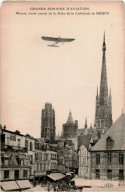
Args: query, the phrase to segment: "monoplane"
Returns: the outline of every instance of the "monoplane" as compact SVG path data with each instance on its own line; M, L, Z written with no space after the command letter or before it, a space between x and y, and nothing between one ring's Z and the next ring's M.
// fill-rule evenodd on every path
M56 44L60 43L69 42L76 40L73 38L66 38L56 37L58 38L52 37L42 36L41 38L46 41L49 41L54 42L50 45L46 45L52 47L60 47Z

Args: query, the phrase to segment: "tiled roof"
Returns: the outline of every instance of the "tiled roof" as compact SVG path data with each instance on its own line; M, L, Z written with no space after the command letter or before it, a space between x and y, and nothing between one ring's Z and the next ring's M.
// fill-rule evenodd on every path
M125 150L125 114L122 114L115 122L110 128L102 137L92 148L91 151L99 151L106 150L106 140L109 136L110 137L112 138L114 142L112 147L111 150Z
M81 147L79 146L84 145L88 150L90 143L91 139L91 135L89 134L81 136L78 137L78 147Z

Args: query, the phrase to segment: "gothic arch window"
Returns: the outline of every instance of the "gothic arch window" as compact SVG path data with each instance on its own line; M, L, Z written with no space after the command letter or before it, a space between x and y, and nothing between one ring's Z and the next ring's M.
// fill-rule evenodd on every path
M114 140L109 136L108 138L107 136L106 143L106 149L108 150L112 149L114 144Z

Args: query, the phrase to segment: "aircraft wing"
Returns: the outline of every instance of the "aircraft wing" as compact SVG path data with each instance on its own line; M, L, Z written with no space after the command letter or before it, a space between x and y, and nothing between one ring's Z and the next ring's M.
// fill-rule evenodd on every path
M59 40L58 38L50 37L42 36L41 38L46 41L55 41L55 42Z
M59 38L61 37L57 38L51 37L42 36L41 38L46 41L50 41L59 42L70 42L74 40L76 39L64 38Z
M70 42L75 40L76 39L64 38L60 38L60 42Z

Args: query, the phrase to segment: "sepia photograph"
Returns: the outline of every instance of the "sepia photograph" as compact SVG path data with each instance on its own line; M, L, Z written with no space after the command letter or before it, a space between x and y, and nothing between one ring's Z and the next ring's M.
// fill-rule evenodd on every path
M0 14L0 94L0 192L125 192L125 63L125 21L124 2L120 1L47 1L39 2L27 1L6 1L1 3Z

